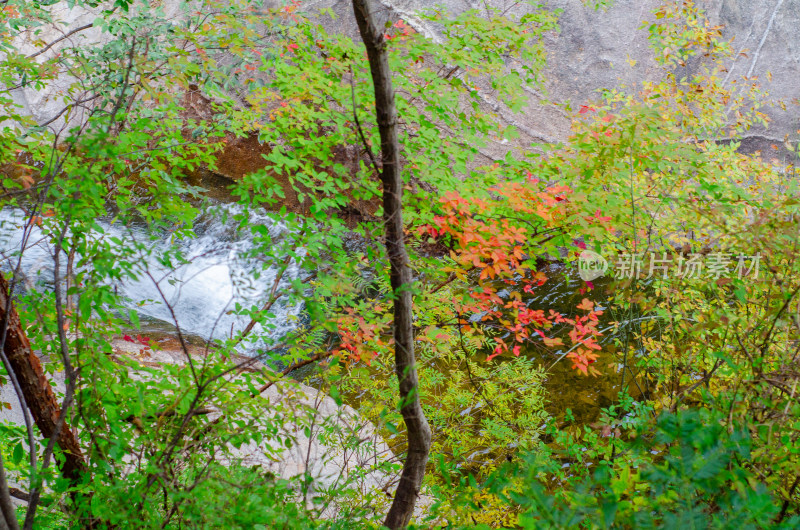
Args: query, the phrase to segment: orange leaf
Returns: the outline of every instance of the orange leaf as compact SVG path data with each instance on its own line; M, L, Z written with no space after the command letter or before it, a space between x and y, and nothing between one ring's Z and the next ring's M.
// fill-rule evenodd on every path
M590 311L593 309L594 303L586 298L584 298L581 303L577 307L577 309L586 310L586 311Z
M563 345L563 342L561 338L551 338L545 337L543 340L546 346L550 347L561 346Z

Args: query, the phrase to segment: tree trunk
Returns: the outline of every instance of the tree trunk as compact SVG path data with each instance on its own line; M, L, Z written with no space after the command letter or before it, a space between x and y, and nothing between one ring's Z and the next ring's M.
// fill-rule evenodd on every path
M22 392L36 424L45 439L50 439L57 430L61 407L43 371L40 361L33 351L23 328L18 314L9 298L9 286L1 272L0 275L0 330L6 329L4 342L2 346L10 365L19 382ZM86 466L77 440L65 422L62 422L55 441L66 457L61 465L61 474L74 484L79 481L81 473L86 471Z
M414 351L412 297L412 277L404 242L404 230L402 218L402 200L403 182L400 165L400 152L397 128L397 114L384 33L375 19L370 0L353 0L353 8L362 39L366 47L373 81L376 101L375 107L381 142L383 200L386 246L391 268L390 278L394 296L394 323L395 367L399 383L401 411L407 431L408 449L399 483L384 524L391 529L403 528L409 524L423 479L431 445L431 431L420 404Z

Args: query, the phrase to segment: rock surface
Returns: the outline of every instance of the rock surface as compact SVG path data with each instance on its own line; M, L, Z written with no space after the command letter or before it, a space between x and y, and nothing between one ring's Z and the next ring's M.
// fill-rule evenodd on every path
M392 490L395 477L386 467L397 459L371 423L359 417L356 411L346 405L340 406L329 396L317 389L288 379L277 383L262 393L259 399L264 400L264 410L276 420L270 425L279 425L279 431L270 433L260 444L253 443L237 448L229 447L229 452L215 457L226 465L234 462L248 466L258 466L284 479L307 477L309 488L308 503L321 491L348 482L349 486L359 491L363 499L375 494L382 503L388 498L384 492ZM174 339L164 341L163 348L155 351L134 342L118 339L112 342L115 354L135 359L144 366L155 367L168 364L186 364L185 356ZM0 403L8 403L12 408L0 411L0 421L23 426L24 420L19 401L12 387L11 384L0 386ZM64 387L63 372L52 377L58 395L63 395ZM193 358L199 362L203 353L202 348L190 347ZM334 516L336 506L330 506L323 515ZM265 367L253 362L247 370L259 370ZM215 411L207 416L211 420L218 418L222 413ZM238 363L248 358L232 359Z
M654 20L651 13L661 0L612 0L607 10L596 11L582 0L547 0L548 9L559 10L560 32L547 38L548 59L547 86L548 99L555 103L572 102L574 106L596 97L598 89L618 87L624 85L634 87L644 79L657 79L661 74L653 59L642 24ZM730 83L744 75L756 75L772 96L786 103L787 111L776 106L766 110L772 120L769 130L755 129L751 135L766 137L771 141L780 140L788 133L795 139L800 122L800 0L697 0L697 4L708 12L711 23L724 25L724 39L733 39L733 47L739 54L727 69L726 83ZM563 110L547 103L534 102L519 119L523 133L540 141L563 139L569 131L569 119ZM51 120L62 106L57 96L59 86L52 86L44 90L22 89L13 92L16 100L41 124ZM62 24L44 29L36 38L49 42L93 20L93 11L80 7L68 8L65 1L52 6L54 17ZM385 15L390 18L403 18L416 29L434 38L441 38L436 27L414 15L431 5L420 0L376 0L386 8ZM311 12L323 8L331 8L339 17L333 22L326 22L334 30L358 37L349 2L342 0L310 0L302 3L302 9ZM439 4L455 14L473 8L485 12L490 8L519 13L529 4L502 0L445 0ZM94 28L76 33L52 49L54 53L61 46L81 46L97 40L99 33ZM166 0L160 3L168 16L175 16L177 3L173 0ZM21 50L33 50L32 38L15 43Z

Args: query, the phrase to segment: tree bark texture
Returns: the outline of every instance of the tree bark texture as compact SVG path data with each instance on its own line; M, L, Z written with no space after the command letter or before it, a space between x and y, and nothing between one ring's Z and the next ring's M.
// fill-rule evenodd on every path
M399 383L401 411L407 431L408 449L401 476L391 506L384 523L390 529L404 528L409 524L422 484L431 444L431 431L420 404L413 338L412 277L404 241L404 230L402 216L402 200L403 182L400 163L400 150L397 127L397 113L384 31L377 23L371 0L353 0L354 13L367 52L375 93L375 108L381 141L381 170L386 246L391 268L390 276L394 297L394 322L395 368Z
M28 407L36 423L44 438L49 439L56 431L61 408L44 372L40 361L32 349L17 312L9 298L9 286L4 276L0 272L0 330L7 326L6 339L2 346L10 365L18 380ZM86 466L77 440L67 423L63 421L55 441L66 457L60 464L62 475L73 483L77 483L82 472L86 472Z

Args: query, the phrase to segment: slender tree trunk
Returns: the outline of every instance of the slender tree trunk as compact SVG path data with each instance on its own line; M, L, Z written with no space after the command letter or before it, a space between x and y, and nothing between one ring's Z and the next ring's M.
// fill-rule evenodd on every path
M16 516L15 509L10 497L8 484L6 480L5 471L3 463L2 454L0 454L0 530L18 530L19 527Z
M1 272L0 275L0 330L6 329L5 340L2 346L10 365L18 380L26 402L35 422L45 439L50 439L57 431L56 442L66 457L61 465L61 474L73 483L77 483L82 472L86 471L86 466L77 440L65 422L58 423L61 408L44 372L38 357L32 350L17 312L9 298L9 286Z
M409 524L423 479L431 445L431 431L420 404L414 351L412 297L411 287L412 277L404 242L404 230L402 218L402 180L395 100L384 33L376 21L370 0L353 0L354 11L362 39L366 47L375 91L377 120L381 141L383 200L386 246L391 268L391 284L394 295L394 323L395 367L399 383L401 411L407 431L408 449L401 477L384 524L391 529L403 528Z

